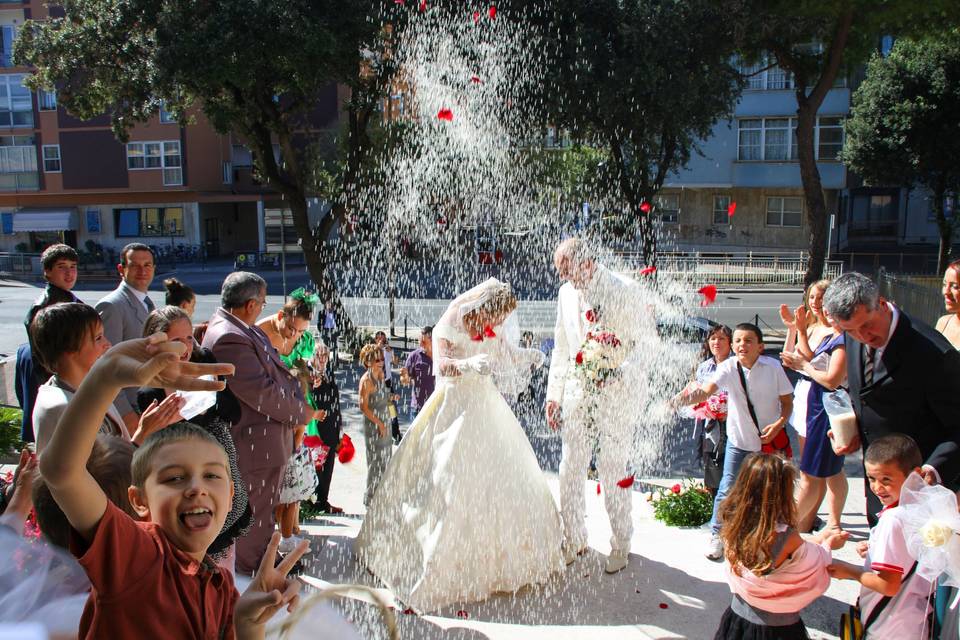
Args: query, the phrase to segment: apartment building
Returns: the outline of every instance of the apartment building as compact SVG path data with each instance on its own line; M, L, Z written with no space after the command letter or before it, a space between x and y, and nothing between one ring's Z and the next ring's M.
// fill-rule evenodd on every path
M182 128L158 105L156 117L132 129L128 143L119 143L111 132L107 115L84 121L76 119L58 105L56 92L32 92L22 84L30 69L12 66L12 44L25 20L63 13L59 7L47 7L46 0L0 1L0 251L38 252L53 242L63 241L84 251L90 240L109 252L133 241L195 254L202 249L208 257L231 256L238 252L280 251L280 221L285 219L284 242L291 252L299 249L289 213L282 219L283 203L254 178L251 153L236 136L217 134L200 113L194 113L194 122ZM319 128L337 128L344 91L333 84L321 96L310 123Z

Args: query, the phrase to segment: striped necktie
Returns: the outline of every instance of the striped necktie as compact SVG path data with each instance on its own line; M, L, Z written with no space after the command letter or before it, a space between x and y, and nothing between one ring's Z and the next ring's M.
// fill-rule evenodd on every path
M866 387L873 385L874 375L874 364L876 349L865 345L864 351L863 374L863 386Z

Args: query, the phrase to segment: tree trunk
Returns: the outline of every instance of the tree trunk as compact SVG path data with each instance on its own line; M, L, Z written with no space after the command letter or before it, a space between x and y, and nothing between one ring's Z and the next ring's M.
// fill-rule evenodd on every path
M809 243L809 259L803 285L806 287L822 278L826 255L827 229L827 219L826 206L819 172L816 162L814 144L814 127L819 104L814 105L805 100L798 109L797 143L799 163L808 223L810 228Z
M952 244L953 226L950 221L946 221L944 209L944 201L946 194L946 186L943 180L939 180L934 190L934 200L933 207L940 238L939 239L939 246L937 268L937 274L940 275L944 274L949 262Z

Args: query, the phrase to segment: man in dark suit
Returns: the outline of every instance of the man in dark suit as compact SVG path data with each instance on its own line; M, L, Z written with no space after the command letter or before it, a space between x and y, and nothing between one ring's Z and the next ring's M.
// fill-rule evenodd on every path
M240 416L231 429L237 452L238 468L247 488L253 523L248 534L237 541L237 571L249 575L256 571L273 532L275 523L274 509L277 505L285 465L293 450L293 430L297 425L306 424L314 417L314 411L307 405L300 382L290 374L267 337L254 323L265 306L266 282L258 275L247 272L234 272L225 279L222 288L222 303L209 322L202 345L212 351L217 362L234 364L236 373L227 380L227 387L240 403Z
M155 264L152 249L147 245L140 243L130 243L121 250L121 262L116 266L122 279L118 287L99 300L95 307L100 314L103 325L105 337L114 345L126 340L142 338L144 325L150 312L156 307L147 292L154 277ZM121 414L130 433L134 433L138 427L139 415L137 408L137 389L129 388L122 391L117 397L115 405Z
M896 433L908 434L917 442L924 457L923 474L929 484L941 483L952 490L960 489L960 355L941 334L921 321L914 319L879 295L878 287L871 279L859 273L849 272L836 279L828 288L823 299L824 308L839 328L845 331L849 390L859 425L859 438L837 453L851 453L860 447L864 449L881 436ZM872 527L882 506L874 494L867 489L867 515Z

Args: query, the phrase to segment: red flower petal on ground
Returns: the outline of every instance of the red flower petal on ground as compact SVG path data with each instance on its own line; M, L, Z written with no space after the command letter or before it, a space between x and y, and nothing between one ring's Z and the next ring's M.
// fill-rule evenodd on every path
M578 351L576 355L575 360L576 364L581 365L583 362L583 353Z
M480 16L480 12L478 11L474 11L473 14L473 19L475 23L478 22Z
M495 333L490 325L485 325L483 329L483 333L484 337L486 337L491 338L496 337L496 333Z
M675 484L670 489L672 493L677 494L681 493L682 489L681 485L679 484Z
M639 274L643 276L651 275L657 271L656 266L647 266L640 270Z
M349 463L354 458L355 452L355 448L349 435L343 433L338 449L338 460L343 464Z
M596 491L597 495L600 495L601 493L601 487L600 483L597 483L596 487Z
M467 619L469 618L469 615L467 611L463 610L459 610L456 614L458 618Z
M647 202L643 202L640 206L640 208L641 212L645 214L649 213L651 209L651 205Z
M489 8L488 13L490 19L495 19L497 13L497 9L496 6L491 5Z
M667 609L668 607L669 606L665 603L660 603L659 606L659 608L663 609Z
M473 75L470 79L472 83L477 84L482 84L482 82L478 75Z
M585 312L585 319L590 323L596 322L598 317L596 312L592 309L590 309Z
M704 300L701 302L701 306L707 306L715 301L717 294L717 287L714 285L707 285L701 288L697 291L704 296Z
M441 120L449 121L453 121L453 113L451 109L447 108L441 108L437 114L437 118Z
M633 486L635 477L633 474L629 476L622 479L617 482L617 486L621 488L630 488Z
M734 214L736 210L737 205L735 201L732 201L728 206L727 213L728 211L728 217L733 217Z

